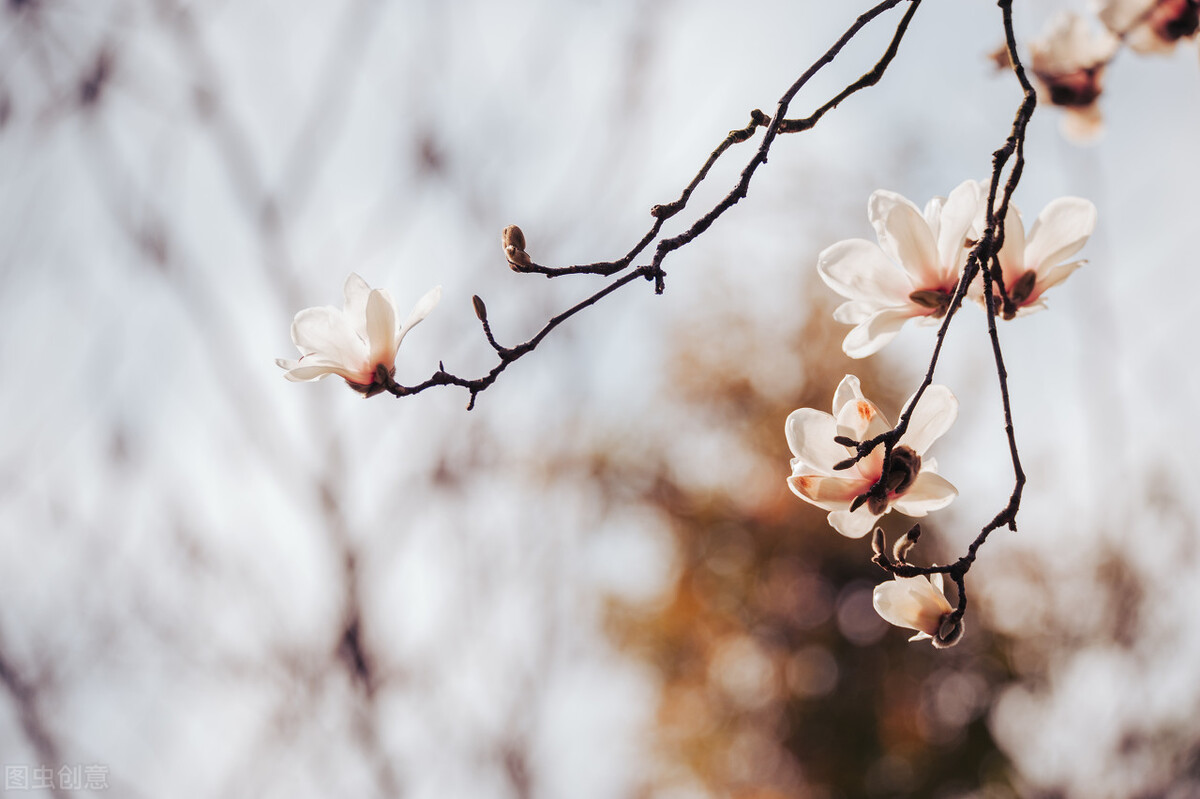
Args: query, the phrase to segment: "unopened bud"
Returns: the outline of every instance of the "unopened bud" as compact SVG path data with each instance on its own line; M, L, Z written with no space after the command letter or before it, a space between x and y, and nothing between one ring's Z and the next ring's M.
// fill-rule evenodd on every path
M920 525L916 524L907 533L897 540L893 548L893 558L897 561L903 563L907 561L907 556L917 541L920 535Z
M506 252L510 247L514 247L518 250L525 250L526 245L525 238L521 229L515 225L509 225L502 231L502 245Z
M487 310L484 301L477 295L473 295L472 300L477 318L482 322L487 322Z
M506 255L507 259L511 265L519 267L528 267L532 264L532 260L524 250L518 249L513 246L506 247Z
M857 457L851 457L839 462L833 466L833 471L840 471L851 468L857 461Z
M834 437L834 442L842 446L851 447L856 447L858 443L855 439L842 435L838 435Z
M875 527L871 544L874 555L883 557L886 547L886 539L884 531L881 527Z
M959 643L963 636L965 625L961 615L957 613L949 613L943 619L940 629L932 641L933 647L941 649L949 648Z

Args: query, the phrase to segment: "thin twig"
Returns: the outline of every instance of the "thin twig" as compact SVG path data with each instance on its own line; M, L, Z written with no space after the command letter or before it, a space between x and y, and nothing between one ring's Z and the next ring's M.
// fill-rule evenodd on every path
M975 560L978 550L993 531L1005 525L1014 530L1026 477L1022 468L1015 436L1007 378L996 322L998 300L992 280L1001 280L998 254L1003 242L1007 209L1024 169L1024 146L1027 126L1036 106L1036 94L1026 75L1017 52L1012 22L1012 0L999 0L1012 68L1025 94L1013 122L1012 131L1005 144L993 154L993 169L988 196L986 228L969 256L949 309L940 327L928 370L919 388L902 414L895 428L858 445L858 458L863 457L882 442L885 446L884 476L892 447L904 433L920 397L931 384L938 359L952 316L960 305L968 287L978 274L982 272L989 334L1002 402L1006 434L1014 472L1014 487L1006 506L985 525L962 557L950 565L922 567L892 561L884 556L876 556L875 561L888 572L903 578L942 573L953 579L958 589L958 599L952 617L961 619L967 605L965 575ZM1010 158L1013 164L1001 193L1000 182Z
M519 233L518 246L506 248L509 265L514 271L554 277L571 274L586 274L610 277L630 268L633 262L659 234L665 221L684 209L694 191L720 157L736 144L749 140L760 126L767 128L762 141L730 193L681 234L659 241L651 263L634 269L548 322L532 339L514 347L504 347L497 342L485 317L480 316L485 336L501 360L483 377L470 379L448 372L442 366L428 379L412 386L401 386L389 378L381 383L384 390L398 397L408 396L436 386L453 385L466 388L470 395L467 409L473 408L478 394L489 387L509 365L530 352L558 325L621 287L641 277L654 280L656 293L663 293L665 273L662 266L667 255L697 239L720 217L748 194L750 182L757 169L765 163L777 135L811 129L824 115L852 94L878 83L895 57L921 0L883 0L857 18L841 37L792 84L778 102L775 117L769 117L758 109L752 111L747 126L729 132L674 202L653 207L650 212L655 219L653 226L627 254L618 260L562 267L548 267L535 263L524 250L524 235ZM905 1L909 5L886 49L872 69L838 93L806 119L785 120L789 106L799 91L822 69L833 61L846 45L871 21Z

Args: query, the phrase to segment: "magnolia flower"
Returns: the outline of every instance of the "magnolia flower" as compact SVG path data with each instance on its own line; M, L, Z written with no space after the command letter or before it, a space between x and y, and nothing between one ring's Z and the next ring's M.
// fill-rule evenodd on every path
M1099 0L1094 4L1097 15L1110 31L1123 38L1133 50L1142 53L1168 53L1173 50L1177 41L1194 35L1200 27L1200 0Z
M441 286L428 292L416 305L405 322L397 328L397 308L386 290L372 289L359 275L351 273L344 285L345 302L342 309L330 306L304 309L295 316L291 330L292 338L302 356L299 360L277 359L276 364L286 370L285 378L292 381L312 381L334 373L343 378L350 387L368 396L381 392L394 374L397 350L408 331L427 316L437 304L441 295Z
M948 429L957 416L958 401L946 386L930 385L912 413L907 430L894 447L888 472L881 483L886 495L871 494L883 471L884 447L879 445L868 455L843 471L833 467L856 454L855 449L836 442L835 437L843 436L858 441L866 441L892 428L874 404L863 396L858 378L848 374L838 386L833 402L832 415L808 407L791 412L784 428L793 456L788 486L802 499L829 512L828 521L836 530L847 537L861 537L871 530L877 520L893 508L917 518L951 503L958 492L953 485L936 473L936 461L923 457L928 447Z
M929 577L895 577L893 581L881 583L873 590L873 604L876 611L884 620L896 626L912 629L918 632L908 640L913 641L932 639L934 647L943 648L952 646L960 640L963 630L961 618L950 620L953 609L944 594L942 573L935 573Z
M895 192L880 190L872 193L868 205L868 216L877 233L878 245L860 238L838 242L820 253L817 270L825 283L848 300L836 309L833 317L839 322L856 325L843 341L843 349L850 357L861 358L875 353L894 338L908 318L937 320L946 314L968 252L964 246L980 202L980 186L974 181L965 181L946 198L936 197L927 204L923 213L911 202Z
M1097 102L1100 94L1104 68L1114 55L1120 42L1106 30L1093 31L1085 19L1073 13L1065 12L1053 18L1042 38L1030 44L1030 69L1039 83L1039 96L1066 111L1061 122L1062 134L1079 144L1094 141L1103 130L1102 120Z
M1018 208L1010 202L1004 228L1004 242L998 255L1005 289L1011 305L1004 307L997 306L1006 320L1045 308L1042 293L1062 282L1086 261L1080 260L1063 262L1083 247L1095 228L1097 214L1095 206L1084 198L1064 197L1050 202L1038 216L1027 237ZM982 276L971 287L972 298L983 303Z

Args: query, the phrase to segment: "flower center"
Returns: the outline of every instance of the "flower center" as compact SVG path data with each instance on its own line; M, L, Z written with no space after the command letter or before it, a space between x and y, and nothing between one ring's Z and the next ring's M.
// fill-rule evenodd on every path
M1147 18L1147 23L1161 40L1171 42L1190 36L1200 29L1200 3L1195 0L1161 0Z
M351 389L370 397L385 391L391 382L395 371L394 367L390 369L384 364L376 364L371 383L362 384L346 380L347 384Z
M913 450L905 445L894 449L886 472L880 479L885 492L882 496L878 494L869 495L867 501L868 507L872 514L881 515L886 512L889 500L904 494L912 485L920 471L921 457Z
M1025 304L1032 294L1038 277L1034 270L1027 270L1017 280L1008 291L1011 307L1005 306L1003 315L1006 320L1012 319L1015 314L1017 308Z
M951 292L943 289L927 289L912 292L909 296L910 300L919 306L934 311L929 315L935 318L942 318L948 310L952 296Z
M1096 100L1100 93L1100 73L1104 64L1080 69L1074 72L1054 76L1045 75L1041 76L1049 88L1051 103L1058 106L1087 108Z

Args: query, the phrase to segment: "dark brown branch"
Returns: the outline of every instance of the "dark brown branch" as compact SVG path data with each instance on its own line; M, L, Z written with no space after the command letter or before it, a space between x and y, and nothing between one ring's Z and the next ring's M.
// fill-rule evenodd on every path
M436 386L456 385L467 389L470 396L467 408L472 409L478 394L489 387L509 365L530 352L558 325L621 287L641 277L654 280L656 293L663 293L665 274L661 266L668 254L690 243L710 227L714 221L747 196L751 179L758 168L766 163L772 145L780 132L797 132L809 129L826 113L852 94L878 82L893 59L921 0L883 0L857 18L841 37L791 85L778 102L776 114L772 119L757 109L751 112L749 123L743 128L730 131L674 202L653 207L650 214L656 219L649 232L621 259L566 267L548 267L535 263L527 254L524 234L514 225L503 231L502 242L509 265L514 271L555 277L570 274L588 274L609 277L628 269L635 259L658 236L665 221L683 210L695 189L706 177L717 160L735 144L749 140L759 127L766 127L763 141L727 196L678 236L659 241L650 264L637 267L578 304L552 319L530 340L513 347L506 347L496 342L486 317L486 309L477 297L476 307L486 339L501 359L484 377L469 379L447 372L442 365L429 379L412 386L401 386L389 377L377 383L382 389L398 397L408 396ZM797 93L822 69L833 61L846 45L871 21L904 2L910 3L886 50L873 68L822 106L809 118L790 121L785 131L783 123L790 105Z
M661 294L664 289L662 263L669 253L691 242L710 227L713 222L747 195L750 182L758 167L766 163L770 149L782 125L791 102L802 87L823 68L832 62L844 47L864 27L875 18L905 0L885 0L860 16L833 46L796 81L779 100L775 117L768 126L758 151L741 173L739 181L727 196L707 213L698 219L685 232L658 243L652 264L656 268L655 291ZM922 0L908 0L910 6L900 23L896 34L880 61L872 71L881 75L894 56L909 21ZM850 92L859 90L851 83ZM865 86L878 82L876 78Z
M996 322L998 300L992 280L1001 280L998 254L1003 242L1007 210L1024 168L1024 145L1027 126L1036 106L1036 95L1018 56L1012 22L1012 0L999 0L1012 69L1025 94L1013 122L1012 131L1004 145L993 154L993 169L988 196L986 229L970 254L949 309L939 329L931 361L924 379L895 428L868 441L857 444L857 458L863 457L881 443L885 446L884 475L894 445L904 433L920 397L931 384L938 359L952 316L960 305L968 287L979 273L983 272L984 296L988 322L988 331L999 384L1007 439L1014 472L1014 486L1007 504L981 530L964 555L949 566L918 567L890 560L884 555L876 554L873 560L888 572L903 578L940 573L948 575L958 587L958 601L953 613L953 619L961 620L967 605L965 575L975 560L978 550L994 530L1006 525L1014 531L1026 477L1022 468L1015 436L1007 378ZM1001 193L1000 184L1004 169L1012 158L1012 166Z
M403 386L388 378L383 389L397 397L409 396L435 386L456 385L467 389L470 396L467 409L472 409L478 394L490 386L509 365L535 349L549 334L556 327L584 309L591 306L623 286L639 278L651 278L656 270L651 266L642 266L620 277L599 291L549 320L543 328L529 340L510 348L498 344L493 336L485 316L481 321L487 339L500 356L500 362L481 378L468 379L446 372L443 365L428 379L414 386Z
M569 274L594 274L608 276L623 270L658 236L665 222L685 208L693 192L706 177L714 164L731 146L750 139L757 128L769 125L771 121L760 109L753 109L750 120L745 128L732 130L712 153L696 175L682 192L678 199L672 202L653 206L649 212L655 219L654 225L628 253L619 260L564 267L545 267L532 262L519 264L509 261L513 271L542 274L551 277Z

